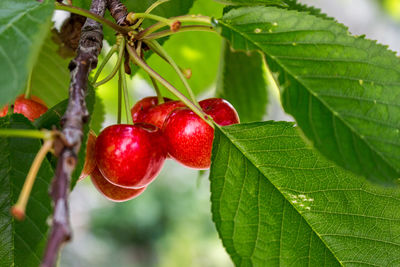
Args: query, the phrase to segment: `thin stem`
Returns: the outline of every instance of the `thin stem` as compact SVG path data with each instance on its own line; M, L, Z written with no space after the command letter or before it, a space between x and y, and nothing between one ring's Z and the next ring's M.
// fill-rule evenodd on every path
M145 13L129 13L127 17L127 20L132 22L138 19L144 19L146 18L161 22L167 25L171 25L174 21L157 15Z
M167 81L163 78L149 66L139 57L134 49L128 45L127 46L127 50L130 56L131 60L135 63L145 71L152 77L159 82L164 86L172 93L177 97L187 106L205 121L212 127L214 128L214 126L210 117L202 111L202 109L197 106L193 103L173 86Z
M165 50L157 41L153 40L154 41L149 41L145 43L147 44L156 51L157 51L165 57L170 65L172 66L177 74L184 85L190 97L191 101L197 105L199 107L200 107L192 90L187 80L181 70L172 58Z
M105 78L99 82L96 83L92 86L96 87L100 87L99 86L104 84L111 80L116 74L118 71L122 62L123 57L124 53L125 42L125 38L122 38L121 42L119 46L118 53L118 57L117 62L114 67L110 74Z
M172 21L177 22L175 21L184 22L205 23L209 25L211 25L211 18L206 16L196 15L186 15L184 16L180 16L171 18L168 20ZM142 39L146 36L147 36L156 31L170 24L167 24L167 25L163 22L158 22L147 28L139 33L136 37L136 39ZM178 30L179 29L175 30L178 31Z
M171 29L165 30L150 34L142 38L144 40L152 40L162 38L176 33L187 32L195 31L199 32L209 32L216 33L216 32L212 26L196 25L189 25L185 26L181 26L177 31L172 31Z
M157 103L160 104L164 103L164 99L159 88L157 84L157 82L153 77L149 75L151 81L155 90L157 95L158 101Z
M119 124L121 124L121 120L122 106L122 81L119 73L118 86L118 105L117 122Z
M29 171L22 189L17 202L11 209L11 212L14 217L19 220L23 220L25 216L25 212L27 203L36 177L42 163L46 155L52 148L54 140L50 139L45 141L43 145L37 154L33 162Z
M31 70L28 76L27 84L24 97L26 98L24 99L30 99L31 97L31 95L32 75L33 70Z
M53 138L53 134L51 131L45 130L35 130L15 129L0 129L0 136L10 137L14 137L31 138L49 140Z
M91 19L102 24L110 27L116 31L122 33L122 34L126 34L130 31L128 30L130 29L122 27L115 23L106 19L105 18L86 10L78 7L63 4L56 2L55 5L55 9L59 10L63 10L66 11L86 17Z
M118 46L117 45L113 45L112 47L103 60L94 77L92 83L95 84L101 73L104 68L109 61L113 54L118 50Z
M169 1L170 0L161 0L154 2L144 13L148 14L152 11L158 6ZM141 24L143 22L144 18L140 18L136 24L131 27L134 29L138 28Z
M126 119L128 124L133 124L132 118L130 112L129 99L129 95L127 87L125 71L122 63L120 69L119 75L120 73L120 78L124 95L124 99L126 115Z

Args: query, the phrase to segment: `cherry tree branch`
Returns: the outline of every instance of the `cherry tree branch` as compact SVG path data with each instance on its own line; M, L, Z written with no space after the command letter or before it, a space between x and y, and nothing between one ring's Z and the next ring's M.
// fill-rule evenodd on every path
M54 212L52 220L52 227L41 267L51 267L55 266L59 251L62 245L71 238L71 232L69 220L69 215L68 198L71 176L75 168L77 161L77 156L80 149L83 136L83 125L87 122L89 115L85 101L89 72L97 66L97 59L102 47L103 33L101 24L91 19L87 19L82 28L81 36L76 58L71 61L69 65L70 73L71 77L69 91L69 101L67 109L61 121L66 142L62 144L55 174L51 190L51 194L54 204ZM106 7L106 0L93 0L89 11L103 17Z
M119 1L121 0L108 0L107 3L107 7L110 11L111 15L115 20L118 25L123 26L128 26L129 24L126 20L126 18L128 14L126 6Z

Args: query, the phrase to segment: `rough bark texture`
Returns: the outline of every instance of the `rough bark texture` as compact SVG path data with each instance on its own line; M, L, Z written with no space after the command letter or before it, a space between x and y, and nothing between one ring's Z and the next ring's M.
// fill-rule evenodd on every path
M54 212L51 231L44 257L42 263L42 267L51 267L55 266L60 249L63 243L67 241L71 238L71 232L69 218L68 198L71 176L75 168L77 161L77 157L81 144L83 136L83 125L87 121L89 114L86 107L85 98L89 73L97 64L97 58L101 50L103 37L102 25L88 18L83 26L76 58L71 61L69 66L71 77L69 92L69 100L68 107L63 117L62 121L63 133L67 142L62 149L59 158L51 190L51 194L54 204ZM93 0L90 11L103 17L106 7L106 0Z
M124 4L121 3L120 0L108 0L107 8L109 9L112 16L115 20L120 26L128 26L126 19L127 13L128 15L127 9Z

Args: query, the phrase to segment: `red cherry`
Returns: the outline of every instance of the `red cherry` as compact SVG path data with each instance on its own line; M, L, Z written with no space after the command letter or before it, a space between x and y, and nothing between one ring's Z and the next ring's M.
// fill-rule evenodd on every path
M138 189L131 189L119 187L108 182L96 167L91 174L91 180L94 185L98 191L108 199L115 202L121 202L130 200L140 195L147 187L143 187Z
M15 101L14 106L14 113L18 113L22 114L30 120L33 121L39 117L49 109L44 105L44 103L40 98L33 96L29 99L25 99L24 95L19 95ZM8 105L7 105L1 110L0 115L0 117L3 117L7 115L8 111Z
M142 114L146 113L148 110L149 109L157 105L158 103L158 98L154 96L155 97L148 97L144 98L139 101L132 107L131 112L133 122L142 122L141 118ZM164 98L165 103L172 100L168 98Z
M91 129L89 132L86 148L86 154L85 159L84 166L79 178L79 181L82 180L91 174L94 170L96 166L95 155L94 157L95 151L96 135Z
M171 112L165 121L163 127L163 131L167 144L167 148L170 156L179 162L186 166L197 169L206 169L210 167L211 159L211 154L214 131L208 124L192 111L187 108L180 108ZM215 122L221 125L227 125L239 123L239 118L236 111L230 103L222 99L208 99L200 102L200 104L205 112L213 118Z
M186 106L180 101L171 101L152 107L147 110L147 112L142 112L141 116L140 117L140 122L142 122L154 125L158 127L158 128L162 128L163 125L166 118L169 114L170 113L177 108Z
M98 137L95 146L95 157L98 168L104 177L110 182L115 185L127 188L140 188L149 184L156 176L160 172L166 157L166 150L164 138L158 128L150 124L139 123L132 125L112 125L103 130Z
M206 114L210 115L217 124L223 126L240 123L239 116L234 108L229 102L224 99L220 98L209 98L211 99L206 99L199 102L201 107Z

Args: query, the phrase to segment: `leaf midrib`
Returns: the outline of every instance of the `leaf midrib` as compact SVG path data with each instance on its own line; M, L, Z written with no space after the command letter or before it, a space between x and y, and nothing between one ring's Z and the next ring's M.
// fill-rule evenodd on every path
M328 249L332 254L333 256L341 266L344 266L330 247L322 238L319 234L311 225L308 221L300 212L294 204L281 192L280 188L276 186L273 182L266 177L262 171L258 168L256 163L248 157L239 144L237 144L233 141L237 140L227 132L225 132L221 126L217 126L219 127L221 133L225 135L225 136L241 153L259 172L262 176L266 178L269 182L280 194L286 202L295 209L301 218L305 221L312 231L312 232L316 234L321 241ZM281 232L280 237L282 234Z
M227 24L222 20L218 20L218 22L240 35L244 38L249 41L255 46L259 48L261 52L267 56L283 69L295 80L302 86L306 89L310 96L321 102L325 108L331 112L332 116L338 119L345 125L349 128L353 136L357 136L358 140L366 144L368 148L379 156L379 158L392 168L399 174L400 170L395 166L393 166L381 152L374 149L372 149L372 145L364 138L362 138L358 135L357 131L342 118L338 112L334 112L328 104L310 89L304 85L303 80L298 78L297 76L293 74L274 56L267 54L258 43L254 41L247 35L237 30L233 27L231 25ZM277 78L272 75L274 80L277 85L279 85ZM268 65L267 61L265 65Z

